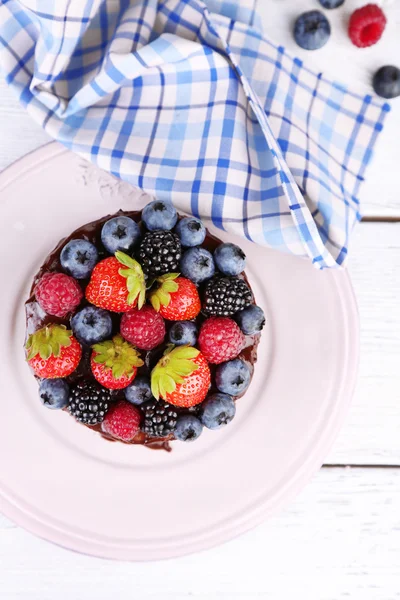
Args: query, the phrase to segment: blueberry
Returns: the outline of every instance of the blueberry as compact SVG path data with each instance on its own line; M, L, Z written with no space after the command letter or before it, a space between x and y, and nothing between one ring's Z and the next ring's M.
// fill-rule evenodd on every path
M376 94L382 97L389 99L394 98L400 95L400 69L394 66L386 65L377 70L373 78L373 88Z
M204 241L206 236L206 229L203 223L198 219L194 217L185 217L179 221L177 225L175 230L179 237L182 245L188 247L192 247L201 245Z
M196 440L201 434L203 429L203 425L198 418L192 415L183 415L178 418L174 433L176 439L181 441L188 442L192 442Z
M142 212L142 220L149 231L164 230L172 230L176 224L178 216L176 210L170 202L167 202L155 200L147 205Z
M124 216L119 216L109 220L103 225L101 233L101 239L104 246L109 253L114 254L118 251L129 251L140 241L140 229L137 223L131 218Z
M232 396L237 396L243 394L247 389L250 383L251 378L251 374L249 366L245 362L238 358L222 364L217 367L215 378L216 387L217 387L219 391Z
M221 272L227 275L234 276L238 275L244 271L246 264L246 257L242 249L237 245L230 243L225 243L218 246L214 253L214 260L217 267Z
M98 253L96 247L88 241L83 239L76 239L68 242L61 251L60 260L62 267L68 274L77 279L84 279L89 278L92 271L98 260Z
M151 390L150 382L148 378L144 376L138 376L128 387L124 389L125 396L127 400L131 403L135 405L140 405L147 401L151 400L153 398Z
M250 305L250 306L236 314L235 318L239 326L244 334L249 335L253 335L259 333L263 328L266 322L264 313L262 309L258 306L254 305Z
M201 419L202 424L209 429L217 429L222 427L231 422L235 415L236 409L234 401L229 395L222 393L215 393L206 399L202 406Z
M180 263L181 271L182 275L197 284L211 278L215 272L215 267L213 258L210 252L200 247L194 247L196 248L191 248L184 253Z
M69 385L62 379L45 379L41 381L39 388L39 394L42 404L48 408L53 410L56 409L61 409L67 406L69 395Z
M170 343L177 345L188 345L193 346L196 344L197 338L198 333L196 324L191 321L180 321L173 324L169 332L169 339Z
M71 320L71 327L75 335L80 342L87 345L98 343L110 337L112 330L112 319L108 312L102 309L92 306L87 306L75 314Z
M320 4L325 8L328 9L332 9L337 8L344 4L344 1L346 0L319 0Z
M324 14L317 10L314 10L301 14L297 19L294 26L294 38L298 45L303 48L309 50L315 50L320 48L326 44L330 36L330 24Z

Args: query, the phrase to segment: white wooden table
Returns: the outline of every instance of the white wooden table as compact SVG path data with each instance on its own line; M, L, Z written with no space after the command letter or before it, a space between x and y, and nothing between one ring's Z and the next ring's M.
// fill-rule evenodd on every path
M361 318L361 359L359 383L347 422L320 472L289 508L259 528L221 547L200 554L165 562L146 564L116 563L75 554L35 538L0 516L0 597L5 600L107 600L111 598L228 600L290 600L294 597L309 600L337 600L346 598L368 600L392 600L400 598L400 179L400 98L395 101L361 197L365 218L354 233L349 267L358 300ZM258 0L266 32L320 70L324 70L364 91L370 91L371 74L382 64L400 64L400 1L382 2L388 14L387 30L379 45L362 51L352 47L347 38L344 24L350 11L367 1L346 0L344 8L328 12L334 34L327 46L314 54L296 49L290 35L291 24L299 12L318 7L317 0ZM0 87L0 169L49 140L19 106L2 81Z

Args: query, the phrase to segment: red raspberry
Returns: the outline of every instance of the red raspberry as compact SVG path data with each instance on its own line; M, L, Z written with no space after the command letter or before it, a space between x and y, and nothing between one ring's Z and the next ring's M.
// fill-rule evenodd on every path
M102 430L113 437L126 442L132 441L139 429L141 417L140 411L127 401L121 400L111 406L102 424Z
M212 317L205 321L201 328L198 340L200 350L208 362L214 364L219 364L230 360L237 357L243 348L245 341L245 337L236 323L231 319L227 317Z
M386 19L385 15L379 6L375 4L368 4L352 12L350 19L348 29L349 36L353 44L361 48L374 45L381 37L386 25Z
M64 317L75 309L80 303L83 297L83 293L79 285L75 279L63 273L45 273L35 287L35 295L36 299L43 310L50 315L60 317Z
M121 322L120 332L125 339L141 350L151 350L163 342L165 335L165 323L163 317L158 313L149 305L144 305L141 310L135 309L123 314Z

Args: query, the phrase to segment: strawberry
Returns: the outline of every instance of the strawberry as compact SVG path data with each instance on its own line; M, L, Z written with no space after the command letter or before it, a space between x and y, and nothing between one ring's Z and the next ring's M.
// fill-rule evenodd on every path
M150 292L149 298L153 308L163 316L167 320L177 321L194 319L200 312L201 308L201 304L197 288L194 283L187 279L179 276L176 272L162 276L157 279L158 287Z
M98 263L93 270L90 281L86 289L86 299L91 303L100 308L115 312L127 312L137 305L140 309L145 301L145 279L141 266L137 261L120 251L115 253L115 257L110 257L103 260Z
M151 373L151 387L153 395L156 399L162 398L167 402L176 406L186 408L194 406L202 402L207 395L210 385L210 370L207 362L203 355L196 349L187 345L174 348L171 344L166 350L164 354Z
M47 379L64 378L71 374L77 367L80 361L82 354L82 350L80 345L70 330L63 325L56 325L52 324L46 326L29 336L26 344L28 365L30 365L38 377Z
M93 352L91 358L91 366L92 372L96 380L104 387L110 389L121 389L125 388L135 379L138 367L144 364L135 348L118 334L109 340L93 345Z

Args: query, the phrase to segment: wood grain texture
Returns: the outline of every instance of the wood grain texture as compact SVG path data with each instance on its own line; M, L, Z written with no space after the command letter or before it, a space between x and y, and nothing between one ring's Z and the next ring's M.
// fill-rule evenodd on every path
M233 541L203 553L163 562L135 564L117 563L78 555L46 543L11 525L5 519L0 519L0 577L1 597L6 600L101 600L132 598L151 600L288 600L294 598L313 600L394 600L399 598L400 576L398 561L400 542L400 469L342 469L323 469L289 508L274 519ZM140 518L151 518L150 514Z

